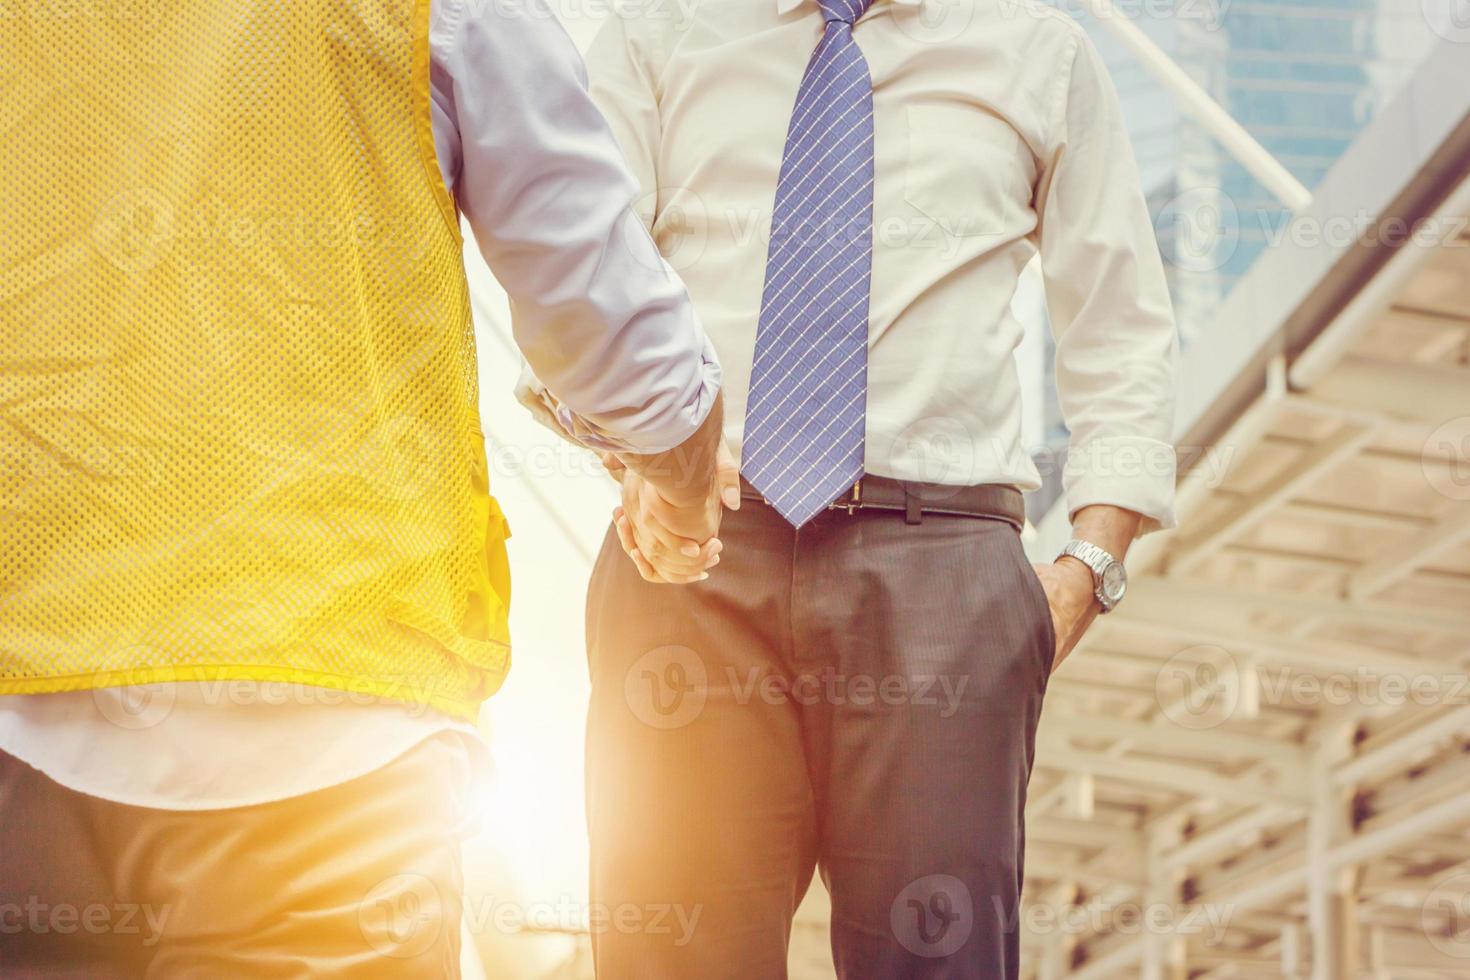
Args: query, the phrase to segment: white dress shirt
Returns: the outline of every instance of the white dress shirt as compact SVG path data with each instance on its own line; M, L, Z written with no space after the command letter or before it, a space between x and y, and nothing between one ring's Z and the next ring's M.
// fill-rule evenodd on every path
M637 187L589 94L582 62L566 32L540 0L508 5L432 0L430 30L432 128L441 171L488 262L516 307L515 336L526 357L567 408L562 421L594 444L652 453L680 444L702 424L719 389L719 368L679 279L668 270L632 207ZM392 704L299 685L233 681L152 685L50 694L0 696L0 748L72 789L115 802L163 809L198 810L259 804L321 789L367 774L440 731L460 732L467 751L484 751L472 726L424 707Z
M1009 483L1028 491L1042 484L1022 441L1021 387L1013 355L1024 330L1010 312L1021 269L1039 253L1056 345L1056 389L1072 437L1064 478L1071 512L1090 504L1113 504L1144 514L1146 530L1173 525L1175 463L1171 439L1176 332L1162 263L1115 92L1097 53L1076 21L1037 0L878 0L853 29L872 74L875 138L874 234L865 466L869 474L945 484ZM796 92L825 24L816 0L710 0L679 19L656 13L610 18L588 54L593 96L605 111L643 188L641 211L665 255L684 278L725 368L727 439L739 453L778 177Z

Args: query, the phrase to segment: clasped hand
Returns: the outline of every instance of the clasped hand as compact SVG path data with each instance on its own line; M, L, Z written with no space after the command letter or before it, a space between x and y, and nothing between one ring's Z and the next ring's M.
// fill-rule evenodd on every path
M686 584L708 579L710 569L719 563L724 544L717 538L724 509L740 509L739 469L729 449L720 443L713 478L697 486L683 487L672 481L659 481L632 469L610 454L603 457L604 466L621 485L621 505L614 510L614 522L621 546L647 582L662 584Z

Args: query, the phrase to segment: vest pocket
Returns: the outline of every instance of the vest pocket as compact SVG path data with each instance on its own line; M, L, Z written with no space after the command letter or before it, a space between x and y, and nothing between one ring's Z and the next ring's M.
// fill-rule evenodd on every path
M471 451L471 510L465 531L466 547L457 553L459 562L468 562L469 583L464 612L458 624L406 601L395 601L387 612L390 619L423 635L467 663L490 674L490 687L478 696L487 697L497 688L510 664L509 606L511 586L510 569L506 541L511 533L501 507L488 490L488 468L483 435L476 430Z
M489 491L489 477L484 435L476 430L473 454L475 468L472 476L474 517L473 522L474 540L477 545L475 583L468 600L462 631L466 636L491 642L508 649L510 641L508 618L511 593L511 576L506 542L511 533L499 502Z

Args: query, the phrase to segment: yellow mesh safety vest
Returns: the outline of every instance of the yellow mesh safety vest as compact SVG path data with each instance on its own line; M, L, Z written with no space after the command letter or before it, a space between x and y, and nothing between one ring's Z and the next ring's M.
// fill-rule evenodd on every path
M45 692L172 680L279 680L376 695L472 716L508 669L506 527L489 489L477 401L476 359L456 215L434 158L428 88L428 0L233 0L228 3L19 4L0 14L0 635L0 693Z

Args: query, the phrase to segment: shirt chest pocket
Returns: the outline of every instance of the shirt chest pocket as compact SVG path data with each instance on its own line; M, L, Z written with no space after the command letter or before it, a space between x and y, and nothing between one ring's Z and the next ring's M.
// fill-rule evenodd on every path
M1029 192L1023 169L1022 144L1016 131L1005 121L978 108L918 105L907 108L908 143L904 180L904 199L949 234L960 237L996 236L1012 225L1017 214L1029 205Z

